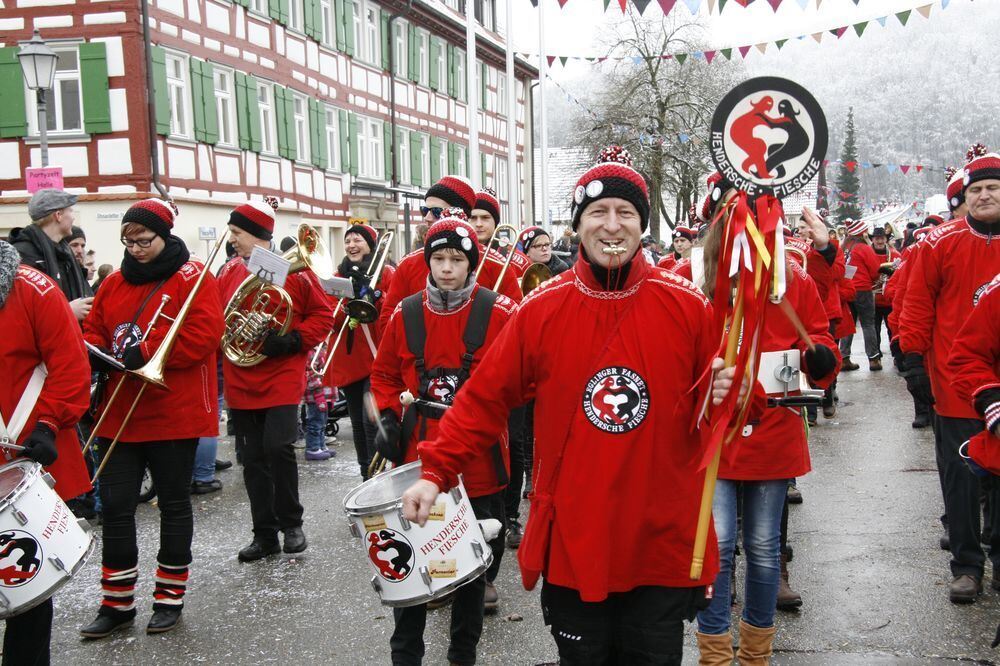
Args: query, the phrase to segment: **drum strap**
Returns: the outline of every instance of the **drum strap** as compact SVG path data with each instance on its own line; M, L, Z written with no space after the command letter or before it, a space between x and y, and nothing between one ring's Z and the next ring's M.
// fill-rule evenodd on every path
M12 414L9 426L0 414L0 440L4 443L16 442L25 426L38 400L47 374L45 363L40 363L35 368Z

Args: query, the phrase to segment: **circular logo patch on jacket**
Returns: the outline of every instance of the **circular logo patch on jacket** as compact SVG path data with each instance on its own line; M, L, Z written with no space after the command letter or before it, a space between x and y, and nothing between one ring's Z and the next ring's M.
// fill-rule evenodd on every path
M646 382L639 374L628 368L620 366L612 366L600 370L587 382L583 397L583 410L589 421L596 427L603 431L614 434L626 433L638 427L646 417L649 407L649 395Z

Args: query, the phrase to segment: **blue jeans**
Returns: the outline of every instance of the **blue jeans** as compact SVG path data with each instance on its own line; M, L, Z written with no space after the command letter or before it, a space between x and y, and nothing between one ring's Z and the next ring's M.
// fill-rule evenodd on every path
M325 444L325 433L328 417L327 411L319 409L315 403L306 403L305 432L306 451L318 451L323 449Z
M193 480L200 482L212 482L215 478L215 464L218 440L216 437L200 437L196 449L193 473Z
M784 479L767 481L741 482L718 479L713 504L713 516L719 547L720 569L714 584L714 596L708 608L697 614L699 629L702 633L716 635L726 633L731 625L730 580L737 529L737 496L742 489L743 509L743 551L747 560L743 620L749 624L759 628L770 628L774 623L780 571L779 552L781 519L788 482Z

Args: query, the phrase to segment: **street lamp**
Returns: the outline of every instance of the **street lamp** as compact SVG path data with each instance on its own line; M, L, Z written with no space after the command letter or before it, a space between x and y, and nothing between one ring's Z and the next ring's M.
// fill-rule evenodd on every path
M46 90L51 89L53 85L58 54L49 47L40 36L39 31L35 30L32 39L22 44L17 56L19 60L27 87L32 90L36 91L42 167L48 167L47 123L46 106Z

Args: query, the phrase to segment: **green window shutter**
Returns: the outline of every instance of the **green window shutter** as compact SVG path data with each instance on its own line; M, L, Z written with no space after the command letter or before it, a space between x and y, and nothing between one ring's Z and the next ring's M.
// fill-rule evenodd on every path
M346 35L344 27L345 0L334 0L334 16L335 38L335 45L338 50L343 51L346 49Z
M256 79L248 74L246 78L247 103L246 110L250 133L250 149L258 153L262 151L262 132L261 119L257 100L258 86Z
M192 113L195 139L202 142L206 141L206 127L204 91L202 81L202 68L203 62L195 58L190 58L190 86L192 97Z
M236 107L237 115L238 144L241 149L250 149L252 144L249 116L250 108L247 81L248 77L244 74L240 72L235 72Z
M346 0L344 4L344 14L345 44L345 53L353 57L355 54L354 23L354 5L350 0Z
M441 141L437 136L431 136L429 141L430 163L430 170L429 179L431 183L435 183L441 178L440 167Z
M447 89L448 96L455 97L456 95L456 88L455 83L456 79L456 75L455 56L456 58L455 47L451 44L447 44L447 70L448 74Z
M472 167L469 163L469 150L467 146L460 146L459 149L461 150L463 157L464 169L462 175L468 178L471 173Z
M303 28L306 36L319 41L320 38L316 36L316 29L319 25L316 15L318 6L318 0L303 0Z
M163 135L169 134L170 127L171 113L166 74L165 52L160 46L151 46L152 55L156 119L156 133Z
M284 94L284 114L285 134L287 142L287 154L284 156L291 160L297 159L297 146L295 129L294 108L293 94L291 89L285 87Z
M416 26L411 23L408 28L407 42L408 50L408 59L407 57L408 69L407 76L412 81L417 82L419 78L420 65L418 54L418 36Z
M391 37L390 25L388 21L389 16L385 11L380 11L380 36L381 46L382 68L384 70L389 71L391 66L389 48Z
M289 21L289 0L268 0L268 15L283 25L287 25Z
M277 138L279 156L288 158L289 140L286 121L285 88L276 84L273 89L275 120Z
M108 88L108 76L106 52L106 46L104 42L92 42L79 45L79 50L85 131L90 134L111 132L110 106Z
M410 181L412 185L419 186L424 186L423 162L421 154L424 134L417 132L411 132L410 137Z
M448 170L448 174L453 174L457 175L457 170L456 165L457 161L456 154L457 145L448 141L447 145L448 159L447 157Z
M358 138L360 121L355 113L349 113L349 151L350 173L356 177L359 173L359 160L358 155L359 145Z
M320 169L326 169L329 165L329 157L325 134L325 110L318 100L309 98L310 149L311 162Z
M191 80L192 102L195 136L196 140L207 143L214 144L218 142L218 120L215 107L214 84L213 75L214 69L211 63L192 58L190 62L191 68Z
M441 52L441 44L439 40L430 36L429 43L429 87L433 90L438 91L440 83L438 79L438 62Z
M340 153L341 171L345 173L350 172L353 163L351 157L351 139L349 117L348 112L342 110L338 110L338 114Z
M249 7L249 0L234 0L235 3L242 6L247 7Z
M487 98L488 76L488 68L485 62L480 62L480 106L483 110L487 110Z
M383 122L383 138L384 160L384 180L391 181L397 172L396 167L392 159L392 128L390 122Z
M0 98L4 99L0 107L0 138L23 137L27 135L27 120L25 104L25 86L22 70L17 57L18 47L0 48Z
M480 183L481 187L486 187L487 183L487 178L488 174L487 167L487 158L484 152L480 152L481 172Z

